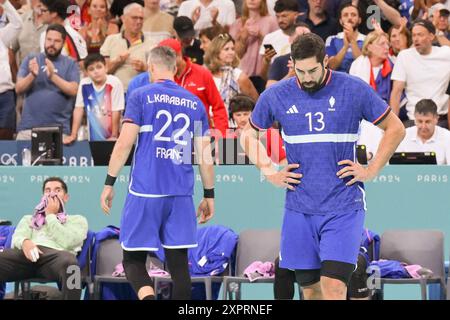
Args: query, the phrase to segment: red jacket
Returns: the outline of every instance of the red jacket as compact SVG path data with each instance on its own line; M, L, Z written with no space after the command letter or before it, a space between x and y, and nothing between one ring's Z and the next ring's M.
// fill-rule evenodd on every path
M183 74L179 77L175 76L175 82L197 96L204 104L210 125L211 128L218 129L221 133L224 138L228 127L228 121L226 109L222 99L213 79L212 75L209 70L197 64L191 62L188 58L184 58L187 65ZM210 106L212 106L212 111L213 115L211 120L209 112Z

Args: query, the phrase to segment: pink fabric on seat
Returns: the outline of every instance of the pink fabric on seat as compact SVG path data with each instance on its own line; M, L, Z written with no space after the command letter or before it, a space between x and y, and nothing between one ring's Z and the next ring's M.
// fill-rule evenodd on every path
M250 282L252 282L258 279L263 278L274 278L275 274L275 270L274 263L272 262L266 262L256 261L252 263L244 270L244 275L249 278Z

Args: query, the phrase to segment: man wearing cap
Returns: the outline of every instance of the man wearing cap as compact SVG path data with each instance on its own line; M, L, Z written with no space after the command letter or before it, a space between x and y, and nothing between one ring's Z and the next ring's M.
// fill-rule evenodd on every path
M185 16L180 16L174 19L173 27L176 33L177 38L181 43L183 51L183 55L190 58L192 62L203 65L204 51L200 48L201 41L195 38L195 32L193 23L191 19Z
M194 23L194 29L198 32L202 29L210 27L217 23L225 27L231 25L236 19L236 11L234 3L230 0L188 0L181 3L178 13L178 16L185 16L190 18Z
M210 128L214 128L220 131L223 137L225 136L228 125L227 113L222 99L218 91L210 71L199 65L191 62L189 58L183 56L182 53L181 43L175 39L167 39L160 42L158 46L166 46L171 48L177 53L177 73L175 76L175 82L197 96L203 103L206 109L210 126ZM212 117L209 111L211 107Z
M450 47L446 46L438 47L432 45L436 31L434 26L430 21L419 19L413 24L412 31L413 47L400 52L393 70L391 78L394 82L390 100L390 105L395 113L398 114L401 94L405 90L407 100L406 109L409 120L404 122L405 126L409 126L413 124L415 119L414 114L415 106L420 99L432 99L436 104L439 117L438 125L447 128L449 127L448 119L449 97L446 93L447 86L450 79Z
M441 46L445 45L450 46L449 18L450 12L443 3L438 3L434 5L429 9L429 18L431 22L432 22L436 29L436 41L435 45L439 45Z

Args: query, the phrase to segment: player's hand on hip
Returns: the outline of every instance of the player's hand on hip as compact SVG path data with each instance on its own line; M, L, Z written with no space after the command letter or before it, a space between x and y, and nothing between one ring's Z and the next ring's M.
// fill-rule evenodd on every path
M204 198L199 205L197 212L197 216L199 219L198 223L202 224L207 222L208 221L213 217L215 209L214 208L214 199L212 198Z
M364 182L369 180L373 178L374 176L370 171L368 167L365 167L358 163L356 163L350 160L343 160L339 162L338 161L338 165L345 165L347 166L337 172L337 176L341 179L351 176L354 178L345 184L348 186L353 185L356 181Z
M291 170L299 168L300 164L289 164L279 171L273 174L266 175L267 180L277 187L287 188L291 190L295 190L295 186L290 185L292 184L296 185L301 182L300 179L303 175L295 172L291 172Z
M103 193L102 191L100 202L101 200L101 206L103 210L106 214L109 214L112 206L112 201L114 197L114 190L112 186L104 186Z

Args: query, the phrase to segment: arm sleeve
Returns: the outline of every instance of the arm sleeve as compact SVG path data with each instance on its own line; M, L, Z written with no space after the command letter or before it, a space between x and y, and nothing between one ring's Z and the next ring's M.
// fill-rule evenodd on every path
M18 35L21 30L23 25L22 20L20 16L10 2L6 1L3 5L5 15L9 23L4 27L0 29L0 39L8 49L12 46L14 40Z
M125 101L123 85L122 84L118 78L114 77L112 83L113 81L113 87L111 95L112 105L112 111L119 111L124 110L125 105Z
M75 107L79 107L84 108L85 105L84 102L82 91L83 86L84 82L82 79L79 85L76 98Z
M45 36L46 32L42 32L44 33L41 33L39 43L40 48L40 52L43 53L45 52L45 47L44 49L45 43Z
M82 246L82 244L87 235L88 227L87 219L80 215L68 216L65 224L60 223L55 214L51 214L46 216L46 223L45 228L47 228L47 235L54 241L67 250L71 251L76 248Z
M140 90L135 90L131 95L128 100L127 107L123 118L123 122L127 122L135 124L139 126L141 126L142 122L142 111L143 105L140 98L139 91Z
M103 44L100 48L100 54L106 58L110 58L111 51L110 47L111 41L111 36L107 36Z
M250 123L255 130L265 130L271 127L275 119L272 110L271 96L270 95L272 90L265 90L258 100L250 118Z
M389 113L391 109L387 103L379 97L375 90L373 90L370 86L366 84L361 81L356 91L354 91L359 93L360 100L360 104L363 118L368 121L375 125L377 125L382 122Z
M66 81L71 82L76 82L78 85L80 81L80 71L78 63L74 60L70 58L67 59L70 59L70 66L65 77L64 77Z
M393 71L392 72L391 79L394 80L406 82L407 81L406 72L403 61L404 59L404 55L400 52L394 65Z
M334 36L330 36L326 39L325 46L325 50L326 54L330 57L332 56L336 56L337 54L336 47L335 49L334 42Z
M27 56L26 56L22 62L19 68L17 76L18 78L22 78L26 77L29 73L30 72L28 67L30 59L34 58L34 54L32 54Z
M31 239L32 235L32 230L30 227L31 217L33 216L29 215L26 215L21 219L14 232L12 239L12 246L13 248L22 249L22 244L25 239Z

